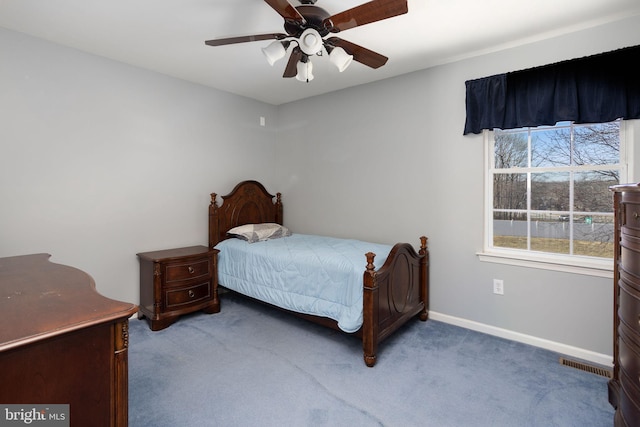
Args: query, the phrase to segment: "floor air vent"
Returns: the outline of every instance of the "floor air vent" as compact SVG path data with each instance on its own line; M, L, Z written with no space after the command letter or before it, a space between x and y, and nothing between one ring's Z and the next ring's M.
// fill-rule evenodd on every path
M567 359L561 357L560 362L562 365L567 366L584 371L588 372L608 378L612 379L613 375L611 370L590 365L585 363Z

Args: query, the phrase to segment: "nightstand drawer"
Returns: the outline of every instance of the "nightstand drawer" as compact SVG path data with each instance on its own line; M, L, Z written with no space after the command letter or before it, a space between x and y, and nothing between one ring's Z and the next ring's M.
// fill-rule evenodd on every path
M211 270L209 259L206 258L186 263L180 263L170 264L166 266L166 282L168 283L176 281L181 281L209 275Z
M166 308L174 308L181 306L198 303L210 298L212 297L210 282L205 282L203 283L186 288L174 289L167 290L165 294L165 300Z

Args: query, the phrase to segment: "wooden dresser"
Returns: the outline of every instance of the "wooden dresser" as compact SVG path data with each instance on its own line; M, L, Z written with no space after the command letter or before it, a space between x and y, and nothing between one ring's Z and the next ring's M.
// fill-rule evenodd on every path
M49 254L34 254L0 259L0 404L69 404L71 426L126 426L128 422L128 318L137 312L136 305L108 299L97 293L93 279L87 274L75 268L49 262Z
M205 246L188 247L162 250L137 254L140 262L140 305L139 318L146 317L152 330L156 331L168 327L182 315L200 310L210 313L216 313L220 311L220 305L218 297L217 264L217 249L210 249Z
M614 207L615 217L614 240L616 245L614 255L614 319L613 340L614 372L609 384L609 401L616 409L614 420L614 426L640 426L640 184L614 186L610 188L614 193Z

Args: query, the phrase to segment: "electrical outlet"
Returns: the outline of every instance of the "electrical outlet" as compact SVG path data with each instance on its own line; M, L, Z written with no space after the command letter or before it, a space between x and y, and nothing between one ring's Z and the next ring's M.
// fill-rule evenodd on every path
M504 284L502 279L493 279L493 293L496 294L500 295L504 295Z

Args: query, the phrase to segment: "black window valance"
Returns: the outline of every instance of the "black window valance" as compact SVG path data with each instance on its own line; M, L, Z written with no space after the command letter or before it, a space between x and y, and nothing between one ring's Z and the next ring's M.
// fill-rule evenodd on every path
M640 55L640 45L601 54L534 68L466 81L466 120L464 134L479 133L484 129L508 129L546 125L553 125L561 121L573 121L577 123L601 123L619 119L640 119L640 70L637 65Z

